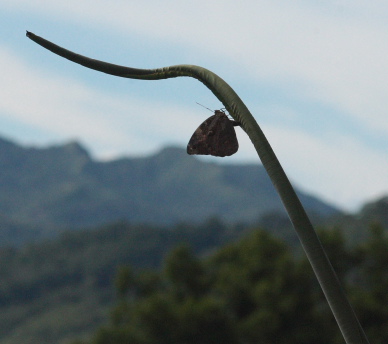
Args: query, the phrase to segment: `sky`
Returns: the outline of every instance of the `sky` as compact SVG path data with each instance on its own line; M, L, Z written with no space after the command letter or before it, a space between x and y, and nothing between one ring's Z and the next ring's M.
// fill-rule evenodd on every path
M69 0L62 2L50 2L39 0L0 0L0 91L0 136L26 146L44 147L78 140L97 160L109 160L121 157L137 157L155 154L163 147L172 145L185 147L193 132L211 113L195 102L214 110L224 107L203 84L192 78L178 78L155 81L132 80L111 76L82 67L55 55L25 37L26 29L74 52L107 62L138 68L156 68L179 64L195 64L209 69L221 77L238 93L261 127L290 179L294 185L346 211L356 211L364 204L388 193L388 2L380 0L324 0L291 0L193 1ZM236 128L240 149L234 156L226 158L206 157L207 161L222 163L261 163L249 139L241 128Z

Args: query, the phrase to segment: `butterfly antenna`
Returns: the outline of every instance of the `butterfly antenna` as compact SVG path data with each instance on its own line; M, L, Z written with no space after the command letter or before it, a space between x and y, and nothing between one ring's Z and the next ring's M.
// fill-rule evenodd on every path
M201 104L197 102L196 101L197 104L207 109L212 112L214 112L214 110L212 110Z

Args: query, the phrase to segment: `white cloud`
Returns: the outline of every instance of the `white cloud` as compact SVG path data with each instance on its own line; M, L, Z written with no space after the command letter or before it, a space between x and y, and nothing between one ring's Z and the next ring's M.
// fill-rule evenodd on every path
M3 71L0 86L2 93L0 100L0 111L11 120L22 122L34 128L57 134L58 138L81 138L85 142L101 147L100 155L106 155L115 149L119 151L135 151L139 154L155 149L165 141L176 142L183 141L198 124L198 120L195 115L184 109L166 104L146 101L129 96L124 99L92 89L76 80L49 76L45 71L41 71L26 64L13 53L8 50L0 48L0 64L8 68Z
M44 73L38 74L37 70L26 65L16 56L12 52L1 49L0 54L1 64L8 67L3 73L0 83L4 97L0 100L0 107L3 112L8 114L14 119L27 123L32 126L36 126L64 135L78 135L87 129L89 137L96 139L103 135L113 138L117 137L110 127L107 119L99 118L86 109L96 97L87 88L70 80L57 79Z
M345 112L348 116L370 130L384 134L388 133L386 85L388 77L388 23L378 19L388 8L382 1L342 1L319 3L300 1L289 2L279 1L247 1L240 3L233 1L198 1L194 3L148 1L134 4L123 0L110 1L94 0L55 2L46 2L42 0L32 2L19 0L8 2L8 6L22 6L26 10L45 13L71 21L106 29L139 36L150 41L162 39L176 48L197 54L219 56L223 66L233 62L235 70L249 72L248 77L264 81L275 81L287 88L291 82L295 86L293 92L304 98L309 97L338 108Z
M112 37L118 34L144 41L150 45L154 42L179 55L195 61L207 61L221 77L242 84L270 84L280 89L292 99L301 100L334 109L344 120L371 136L387 137L388 133L386 82L388 78L388 33L388 4L379 0L368 1L354 0L312 2L304 0L284 1L198 1L193 3L173 1L145 1L136 3L120 0L105 1L94 0L55 2L16 0L3 0L1 5L44 18L56 19L66 23L112 32ZM78 136L102 148L109 141L111 146L99 149L102 155L112 152L133 152L128 147L149 151L166 142L185 142L203 119L197 117L187 109L162 103L157 104L134 97L121 98L95 89L80 81L63 79L38 72L38 66L30 67L10 51L2 50L0 54L0 65L10 66L0 82L1 89L7 89L7 98L0 100L0 109L21 121L67 136ZM292 179L337 204L355 205L363 199L373 197L388 189L386 178L388 170L386 156L365 146L353 133L326 132L315 138L304 127L285 127L275 116L266 120L265 130L281 161L290 172ZM240 153L231 159L252 160L254 153L247 138L240 134ZM246 100L260 113L267 111L254 96ZM287 116L298 118L296 107L283 109ZM155 114L159 114L162 119L155 127ZM143 115L127 119L130 112ZM268 107L278 106L281 112L284 104L272 104ZM106 118L106 113L112 113L111 118ZM35 32L44 36L46 32Z
M306 132L294 130L280 126L267 126L265 131L269 140L290 178L299 185L338 206L345 206L349 210L354 209L367 199L375 198L388 191L387 179L388 171L388 160L385 155L369 149L362 145L351 137L347 137L340 133L333 133L330 138L323 139L310 135Z

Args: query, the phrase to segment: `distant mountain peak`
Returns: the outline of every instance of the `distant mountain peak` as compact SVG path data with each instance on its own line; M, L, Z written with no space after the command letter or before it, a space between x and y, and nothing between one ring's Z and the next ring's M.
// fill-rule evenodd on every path
M186 151L181 147L175 146L165 146L166 147L162 147L160 150L149 156L149 158L156 158L171 159L175 159L180 156L181 156L185 153L186 155Z
M185 149L181 148L183 147L176 146L170 145L172 146L166 146L161 148L155 155L167 155L182 154L183 152L186 153Z
M89 152L78 142L76 141L70 141L70 142L57 146L57 148L63 152L65 154L76 157L83 157L91 160Z
M7 139L3 138L0 137L0 153L4 153L3 152L7 153L11 151L18 150L22 150L23 148L12 141Z
M385 195L385 196L364 205L358 215L359 217L363 217L367 219L373 218L378 219L383 223L388 223L388 195Z

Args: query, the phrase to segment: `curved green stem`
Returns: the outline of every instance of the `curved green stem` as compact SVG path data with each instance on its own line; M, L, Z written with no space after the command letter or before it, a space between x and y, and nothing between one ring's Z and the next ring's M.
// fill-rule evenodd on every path
M347 298L305 211L285 173L261 129L243 102L230 86L214 73L202 67L191 65L179 65L155 69L136 69L112 64L92 59L73 53L27 31L27 37L56 54L88 68L116 76L134 79L149 80L155 80L183 76L196 78L208 87L222 103L233 118L240 123L242 128L250 138L260 158L284 205L324 293L346 342L350 344L365 344L369 342Z

